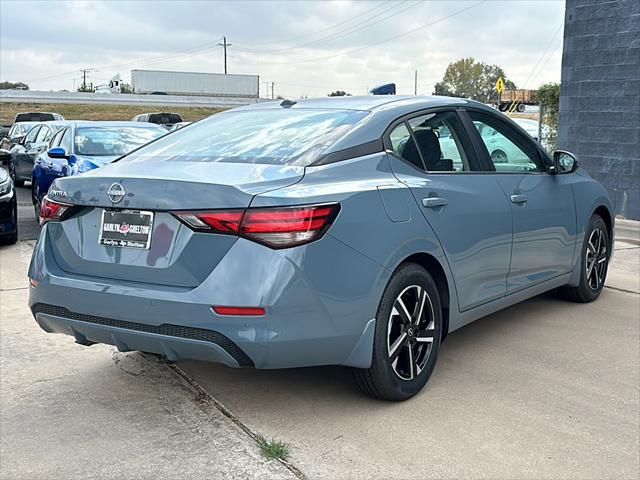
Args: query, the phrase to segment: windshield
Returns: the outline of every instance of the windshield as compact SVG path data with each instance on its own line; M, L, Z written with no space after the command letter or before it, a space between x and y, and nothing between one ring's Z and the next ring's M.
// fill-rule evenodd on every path
M151 158L161 161L217 162L307 165L315 160L316 156L368 114L363 111L320 110L292 110L284 108L280 109L236 111L218 114L179 130L153 144L122 159L122 161L140 161Z
M75 138L75 149L77 154L89 156L118 156L127 153L140 146L145 144L166 133L166 131L159 128L137 127L84 127L77 130Z

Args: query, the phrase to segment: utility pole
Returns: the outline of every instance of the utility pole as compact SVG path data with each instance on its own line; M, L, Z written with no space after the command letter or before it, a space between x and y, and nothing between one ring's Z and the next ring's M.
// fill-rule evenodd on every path
M417 68L414 72L414 95L417 95Z
M83 69L82 71L83 75L83 79L82 90L85 91L86 91L86 75L88 70L87 69Z
M274 92L274 82L271 82L271 98L274 99L275 99Z
M227 44L226 36L223 36L223 43L218 44L219 46L223 46L224 54L224 73L227 74L227 47L232 45L228 43Z

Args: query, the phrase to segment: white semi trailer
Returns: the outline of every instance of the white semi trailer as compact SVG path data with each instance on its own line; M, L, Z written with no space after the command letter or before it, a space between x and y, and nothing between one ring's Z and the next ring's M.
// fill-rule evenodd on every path
M255 75L223 74L145 70L131 70L131 76L133 93L144 94L191 95L227 97L259 98L259 76Z

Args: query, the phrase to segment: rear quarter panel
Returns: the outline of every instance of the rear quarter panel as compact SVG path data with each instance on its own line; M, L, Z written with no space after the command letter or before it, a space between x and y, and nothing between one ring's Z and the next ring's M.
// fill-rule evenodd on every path
M344 286L340 294L347 295L357 292L362 297L360 312L353 312L360 326L375 316L383 292L393 272L408 257L416 253L428 253L437 259L447 274L452 304L457 301L449 270L442 249L433 232L418 210L407 187L396 179L391 170L386 153L380 153L317 167L308 167L302 180L295 185L256 196L252 202L251 207L262 207L337 202L341 204L341 211L327 235L354 251L354 256L363 255L374 261L380 267L373 278L368 278L371 274L352 269L346 278L336 279L331 268L307 270L308 274L315 277L310 281L319 285L339 282ZM339 303L324 303L330 315L341 315L334 307L338 307ZM335 260L330 252L326 252L326 262L329 267Z

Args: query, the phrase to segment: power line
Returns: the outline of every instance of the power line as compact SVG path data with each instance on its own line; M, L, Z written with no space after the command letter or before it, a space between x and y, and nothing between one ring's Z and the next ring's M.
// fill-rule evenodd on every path
M429 27L446 20L470 10L483 3L487 2L489 0L480 0L480 1L438 19L389 38L368 45L344 52L333 55L289 62L268 62L272 65L278 64L294 64L314 62L336 58L341 56L348 55L368 49L381 44L389 42L408 35L425 28Z
M391 8L379 13L368 19L362 21L351 26L344 30L339 31L327 36L302 44L276 49L269 49L271 50L243 48L246 51L253 51L259 53L276 53L310 46L332 41L367 29L402 13L405 11L418 5L423 0L417 0L416 2L372 23L368 23L376 18L387 13L395 7L392 4ZM365 25L359 28L354 28L361 25Z
M253 42L253 45L262 45L279 44L286 43L294 41L316 35L332 29L338 26L343 25L352 21L352 20L359 19L378 9L382 7L386 4L390 3L391 0L388 0L381 3L375 7L362 13L330 26L320 30L284 40L280 41L257 42ZM240 42L235 42L239 45L243 44Z

